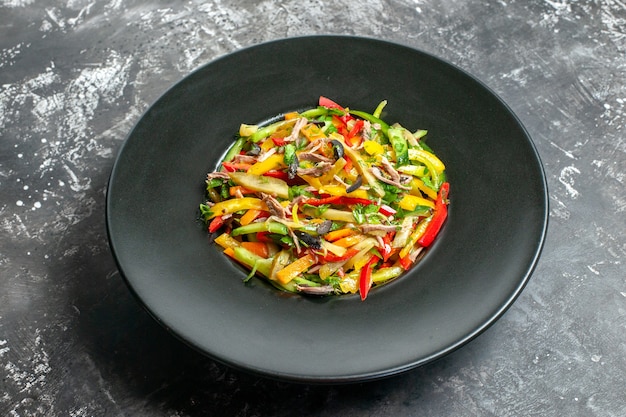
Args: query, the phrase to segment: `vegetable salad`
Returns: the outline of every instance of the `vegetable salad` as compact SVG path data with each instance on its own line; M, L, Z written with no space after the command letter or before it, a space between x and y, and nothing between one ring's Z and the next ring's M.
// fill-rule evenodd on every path
M257 274L284 291L318 295L358 293L363 301L372 287L392 280L415 265L423 251L434 241L446 219L449 189L444 164L425 143L426 130L410 131L397 123L391 125L380 118L387 101L382 102L372 113L349 109L321 96L317 107L301 112L287 113L277 121L263 126L242 124L236 139L217 171L209 173L206 180L207 201L200 205L201 215L224 253L249 269L248 279Z

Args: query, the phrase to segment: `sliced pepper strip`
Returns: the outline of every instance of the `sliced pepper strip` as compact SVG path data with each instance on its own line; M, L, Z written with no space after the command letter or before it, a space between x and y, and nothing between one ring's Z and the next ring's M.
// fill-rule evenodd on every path
M344 228L333 231L332 231L324 235L325 240L332 242L345 237L358 233L358 232L352 229L347 228Z
M445 166L441 160L437 156L432 153L425 150L417 149L408 149L408 156L410 160L416 160L425 164L429 169L433 169L439 174L445 170Z
M424 233L417 243L423 247L428 247L435 239L447 217L447 204L446 200L449 192L449 183L445 182L440 188L435 205L435 210L432 219Z
M245 194L252 194L255 192L242 186L233 186L229 188L229 194L232 198L237 196L239 191L242 195Z
M363 198L353 197L341 197L339 201L339 204L346 205L357 205L355 204L368 205L374 204L376 203L372 200Z
M226 161L225 160L222 164L222 165L225 171L230 172L243 171L247 171L251 166L250 164L240 163L234 163Z
M227 233L223 233L213 241L217 244L221 246L225 249L229 248L233 249L241 245L241 241L240 243L237 239L235 239Z
M304 256L291 263L276 273L276 276L279 282L283 284L287 284L295 277L309 269L315 262L315 258L310 254Z
M325 107L331 109L335 109L344 110L344 108L332 100L326 97L322 96L320 96L318 102L319 106Z
M367 237L366 235L362 234L353 234L337 240L333 242L334 244L339 246L348 248L366 239Z
M403 209L409 211L413 211L418 206L425 206L430 208L434 208L435 206L433 202L427 199L409 194L405 194L398 204Z
M270 138L273 143L277 146L280 147L280 146L284 146L286 143L284 139L284 138L275 136Z
M391 243L395 234L395 232L389 232L382 238L383 242L383 246L378 249L381 254L385 263L388 260L391 255L392 251Z
M389 126L386 122L385 122L379 118L373 115L366 112L354 110L350 110L351 114L361 118L370 122L376 124L380 125L382 133L383 132L387 137Z
M410 194L421 196L422 193L435 201L437 197L437 192L431 188L425 185L425 184L422 180L417 178L413 178L411 185L412 189Z
M263 161L256 163L249 168L247 172L248 174L260 176L269 171L279 168L283 166L283 155L279 154L273 154Z
M211 219L218 216L243 210L256 209L266 211L268 210L267 205L260 199L252 197L243 197L245 198L228 200L217 203L211 207L211 215L206 218Z
M348 139L352 139L354 137L360 132L364 125L364 120L360 119L358 119L348 133Z
M411 266L413 262L408 255L407 257L401 258L399 259L399 263L401 266L405 271L409 269L410 269Z
M424 234L432 220L432 217L428 217L421 220L417 225L406 244L399 252L399 257L402 258L407 257L411 252L416 243Z
M335 204L340 200L341 196L329 196L331 197L320 198L322 199L317 199L311 198L304 201L303 204L305 204L313 206L317 206L329 204Z
M208 232L213 233L220 229L224 224L225 223L224 216L217 216L213 218L208 227Z
M269 258L269 249L266 243L257 241L255 242L251 241L241 242L241 246L254 254L263 258Z
M336 255L331 252L329 252L324 256L320 258L323 262L327 263L338 262L344 261L349 259L356 255L359 251L355 249L349 249L341 256Z
M249 224L264 213L262 210L252 209L248 209L246 213L241 216L240 220L240 224L243 226Z
M367 296L372 285L372 270L374 265L378 262L380 258L374 254L369 260L363 267L360 272L359 288L361 300L365 300Z

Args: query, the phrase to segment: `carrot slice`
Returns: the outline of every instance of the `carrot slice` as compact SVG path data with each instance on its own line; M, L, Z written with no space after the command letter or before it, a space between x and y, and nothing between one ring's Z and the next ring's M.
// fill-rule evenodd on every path
M324 239L328 241L333 242L339 239L355 234L355 231L354 231L350 229L343 228L333 231L332 231L324 235Z
M302 273L309 269L315 262L314 256L308 254L304 256L291 263L276 273L277 279L283 284L287 284L297 276Z
M347 236L345 237L340 239L333 242L336 245L344 247L350 247L364 240L367 236L360 234L356 234L354 235Z
M236 197L238 190L242 195L247 194L251 194L255 192L242 186L233 186L229 188L229 195L232 197Z
M261 215L264 211L255 209L250 209L245 212L240 219L240 224L243 226L249 224Z
M264 242L254 242L250 241L248 242L242 242L241 245L242 247L259 256L263 258L269 258L269 250L267 244Z

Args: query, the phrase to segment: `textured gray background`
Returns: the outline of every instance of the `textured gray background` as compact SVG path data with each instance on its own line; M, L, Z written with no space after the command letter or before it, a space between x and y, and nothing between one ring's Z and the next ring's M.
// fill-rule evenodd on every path
M626 190L626 5L621 0L510 0L488 1L421 0L340 2L332 1L244 1L68 0L0 0L0 415L15 416L497 416L626 416ZM532 135L544 164L550 191L550 227L543 254L531 281L513 307L494 326L470 344L439 361L400 376L378 382L344 386L306 386L270 381L241 373L200 356L172 338L139 308L120 278L108 248L104 219L105 190L112 164L123 139L140 115L164 90L197 67L237 49L274 39L309 34L353 34L395 41L430 52L468 70L497 92L514 110Z

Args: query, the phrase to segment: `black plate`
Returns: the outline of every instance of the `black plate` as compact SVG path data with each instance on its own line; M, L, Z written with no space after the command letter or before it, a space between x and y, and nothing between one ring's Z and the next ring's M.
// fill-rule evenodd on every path
M185 342L221 362L266 376L305 382L354 382L384 377L417 367L442 356L465 344L498 319L522 291L539 257L547 227L547 188L542 166L532 140L510 109L492 92L473 77L446 62L412 48L376 40L351 37L319 36L276 41L241 50L200 68L170 89L144 114L123 145L112 172L107 197L107 222L110 241L117 263L130 288L156 320ZM290 110L314 107L321 94L351 108L372 111L382 98L389 101L383 118L391 123L397 121L410 129L429 129L429 144L446 164L451 185L449 218L442 232L420 264L408 274L387 285L372 290L365 303L356 295L316 298L281 293L258 279L242 284L246 273L210 244L204 227L197 220L198 205L202 200L205 174L216 166L242 122L256 123Z

